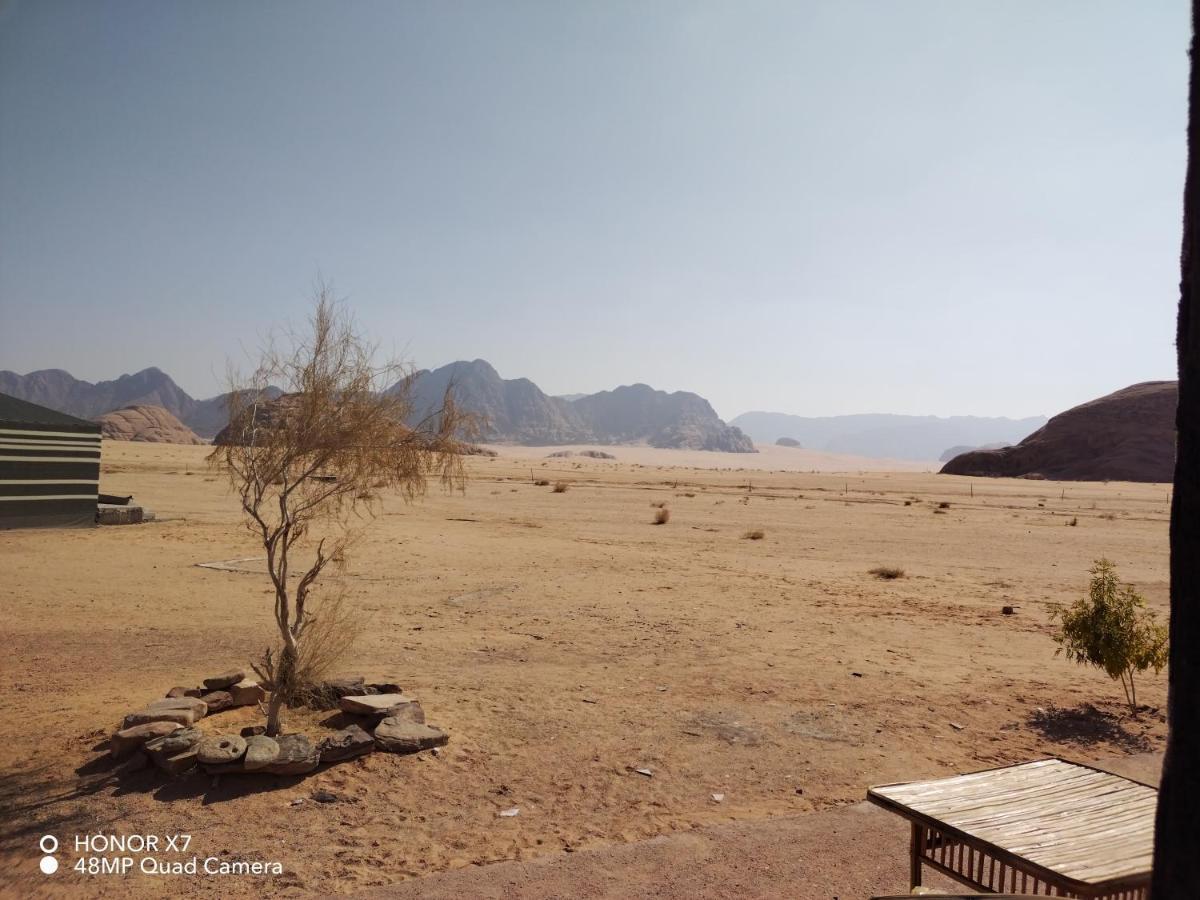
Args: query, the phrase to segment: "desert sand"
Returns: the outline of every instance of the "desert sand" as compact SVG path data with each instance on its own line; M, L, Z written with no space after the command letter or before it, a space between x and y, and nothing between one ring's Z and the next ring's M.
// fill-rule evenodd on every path
M503 860L526 860L696 829L813 813L860 802L869 784L934 776L1051 755L1088 760L1159 750L1164 738L1165 673L1140 682L1141 716L1127 715L1118 684L1054 655L1048 605L1080 596L1093 558L1106 554L1165 617L1169 485L969 479L917 471L877 471L787 447L747 456L611 447L618 460L546 459L538 448L499 448L499 458L470 458L466 493L431 492L412 506L388 496L349 561L343 584L367 628L345 672L398 681L452 737L442 752L403 757L379 753L298 779L193 777L171 784L152 771L113 779L102 745L123 714L171 688L255 659L271 638L269 587L261 575L198 568L197 563L261 556L222 480L204 468L205 448L105 442L101 489L134 496L160 517L152 524L84 530L2 532L4 689L0 694L2 892L10 896L235 897L350 893L423 875ZM280 861L283 876L213 878L79 876L67 851L54 877L38 872L37 837L100 832L192 834L192 853L224 859ZM246 708L201 721L205 729L234 730L258 717ZM287 723L312 732L327 715L293 711ZM902 566L906 577L883 582L868 573L878 565ZM666 501L670 523L653 526L651 504ZM903 842L862 851L901 856ZM337 794L334 804L312 801L317 788ZM564 494L532 482L566 480Z

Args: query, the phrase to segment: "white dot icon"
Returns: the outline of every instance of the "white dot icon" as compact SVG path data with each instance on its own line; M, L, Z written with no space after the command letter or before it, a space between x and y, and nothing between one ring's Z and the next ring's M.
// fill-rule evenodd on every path
M51 856L44 856L40 861L39 865L42 872L47 875L53 874L57 871L59 864L57 860Z

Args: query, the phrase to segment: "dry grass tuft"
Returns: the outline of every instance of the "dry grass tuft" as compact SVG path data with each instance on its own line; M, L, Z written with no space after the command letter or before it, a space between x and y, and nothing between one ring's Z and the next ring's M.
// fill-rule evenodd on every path
M563 481L559 481L555 483L552 489L552 492L557 493L565 493L568 489L569 485Z
M938 509L947 509L951 507L950 502L946 501L940 501L937 506Z
M653 520L653 524L658 525L666 524L670 519L670 510L664 506L659 506L656 510Z
M869 574L873 575L882 580L893 580L901 578L905 576L905 570L898 567L880 566L869 570Z
M743 534L743 539L754 540L761 540L765 538L765 533L762 529L749 530Z

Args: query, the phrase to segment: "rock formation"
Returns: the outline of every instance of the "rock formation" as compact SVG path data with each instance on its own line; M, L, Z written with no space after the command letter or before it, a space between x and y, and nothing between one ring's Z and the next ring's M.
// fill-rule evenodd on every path
M1032 477L1056 480L1170 482L1173 478L1175 450L1175 413L1179 390L1175 380L1136 384L1051 417L1046 425L1014 446L1002 449L971 451L952 458L941 470L943 474L1007 477Z

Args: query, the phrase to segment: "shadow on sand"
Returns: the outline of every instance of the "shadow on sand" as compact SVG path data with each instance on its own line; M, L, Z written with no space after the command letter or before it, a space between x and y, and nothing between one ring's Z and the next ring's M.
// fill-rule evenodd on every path
M1126 752L1145 752L1153 749L1154 745L1148 735L1149 728L1162 717L1159 710L1140 706L1137 718L1127 712L1119 714L1085 703L1069 708L1038 709L1027 718L1027 725L1047 739L1056 742L1079 744L1110 744Z

